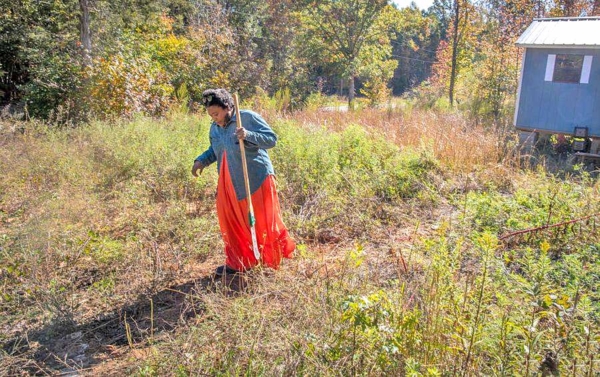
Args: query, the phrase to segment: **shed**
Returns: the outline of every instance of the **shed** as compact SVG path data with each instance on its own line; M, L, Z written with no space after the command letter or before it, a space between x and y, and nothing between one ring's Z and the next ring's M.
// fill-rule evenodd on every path
M516 45L525 49L521 68L514 121L515 127L519 130L547 134L566 134L593 140L591 144L592 152L597 154L600 143L600 17L579 17L575 18L545 18L535 19L518 39ZM590 150L590 143L586 143L586 151Z

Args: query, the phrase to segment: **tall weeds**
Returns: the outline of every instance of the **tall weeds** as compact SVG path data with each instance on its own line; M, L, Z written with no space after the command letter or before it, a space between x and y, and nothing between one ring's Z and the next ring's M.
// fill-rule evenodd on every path
M187 297L201 308L193 318L179 322L176 331L163 335L154 330L159 314L157 301L150 300L152 325L147 339L135 334L134 321L127 316L126 347L151 349L134 367L139 375L526 375L545 374L594 375L599 372L598 345L599 226L592 220L574 226L538 232L500 242L499 235L600 212L600 184L590 176L553 177L540 170L519 170L506 152L511 143L492 128L471 125L457 115L402 110L363 110L353 113L312 111L281 114L265 110L264 114L280 137L277 148L271 149L285 221L299 245L294 257L275 272L256 270L244 278L243 291L234 293L217 281L208 290L200 285ZM208 119L203 116L176 114L160 121L142 118L110 124L97 122L80 128L57 130L44 125L24 124L21 132L2 130L0 156L0 300L3 352L0 371L13 371L35 352L16 347L27 333L34 330L51 337L140 301L136 298L167 290L177 282L207 278L223 253L214 211L215 169L206 169L199 180L189 174L192 160L208 146Z

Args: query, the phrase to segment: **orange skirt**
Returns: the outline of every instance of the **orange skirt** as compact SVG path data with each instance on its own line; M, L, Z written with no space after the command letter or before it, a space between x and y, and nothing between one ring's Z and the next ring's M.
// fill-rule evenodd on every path
M217 212L222 236L225 246L226 264L230 267L240 271L247 270L259 264L252 250L252 241L248 215L248 206L247 199L237 200L227 163L226 154L224 154L220 168L217 195ZM280 208L275 186L274 176L269 175L258 190L251 195L255 218L255 227L258 246L263 264L274 269L278 268L283 257L290 258L295 248L295 243L290 237L281 217Z

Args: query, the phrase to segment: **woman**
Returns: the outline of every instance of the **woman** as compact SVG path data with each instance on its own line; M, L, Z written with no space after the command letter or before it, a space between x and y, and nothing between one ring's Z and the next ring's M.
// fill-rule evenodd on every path
M231 94L224 89L211 89L203 92L202 102L213 121L209 131L210 145L207 150L195 159L191 173L196 177L208 166L216 161L219 174L217 193L217 212L222 236L225 246L225 264L216 269L216 275L232 274L248 270L259 264L253 253L250 226L248 222L248 208L239 142L244 143L252 202L256 221L255 226L259 250L263 264L277 270L283 257L290 258L296 244L289 236L281 217L279 204L275 187L274 170L266 149L274 147L278 138L261 116L249 110L240 110L243 128L237 129L236 124L234 104Z

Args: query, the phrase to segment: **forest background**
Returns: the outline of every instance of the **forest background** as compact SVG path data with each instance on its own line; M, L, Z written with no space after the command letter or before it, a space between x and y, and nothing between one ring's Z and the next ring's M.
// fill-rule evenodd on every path
M600 225L600 184L595 167L574 162L568 145L545 143L532 150L521 150L512 123L522 51L514 46L517 38L535 17L599 15L599 1L435 0L429 9L396 8L385 0L262 1L104 0L0 0L0 309L0 374L5 375L368 375L555 375L592 376L600 374ZM240 93L244 106L260 112L279 136L278 146L269 151L276 171L283 217L298 246L293 259L285 260L280 271L257 269L234 279L215 279L212 273L223 257L214 201L218 173L208 168L198 180L189 174L193 159L207 147L210 118L196 105L202 90L221 86Z
M345 95L351 103L355 93L367 99L369 105L384 105L392 94L418 97L424 105L458 106L473 116L501 118L513 110L521 53L514 43L534 17L578 16L584 10L589 16L600 12L597 1L463 1L437 0L425 11L413 7L398 9L384 0L347 2L309 1L109 1L1 1L0 92L3 106L10 104L15 112L30 118L59 118L62 122L141 114L162 116L175 104L197 99L202 90L211 87L223 87L239 91L242 98L263 94L285 98L283 107L302 108L312 95Z

